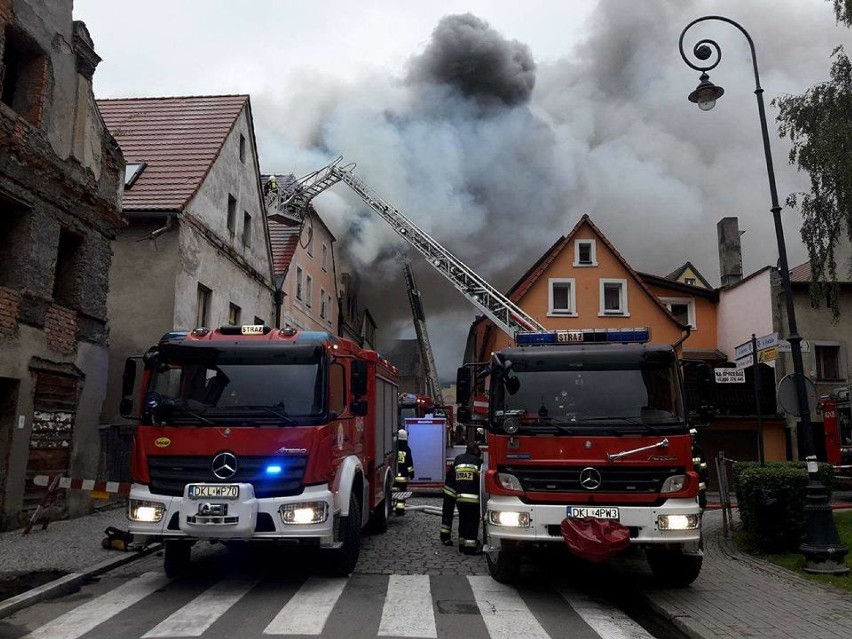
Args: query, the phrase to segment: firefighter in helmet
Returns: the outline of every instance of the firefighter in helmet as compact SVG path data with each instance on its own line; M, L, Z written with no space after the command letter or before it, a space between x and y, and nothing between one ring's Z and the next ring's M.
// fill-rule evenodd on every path
M456 506L456 501L457 493L454 487L455 483L455 464L448 466L445 479L443 491L442 517L440 533L440 540L444 546L452 546L451 532Z
M478 539L480 516L479 498L481 459L482 452L476 443L470 443L464 453L456 457L453 463L452 474L446 479L451 480L449 487L455 492L455 501L459 517L458 533L459 537L459 550L466 554L478 554L482 550ZM442 521L442 542L444 538L444 525Z
M398 447L396 473L394 484L394 491L404 493L408 490L408 483L414 476L414 466L412 452L408 444L408 434L406 430L400 429L397 434ZM405 497L395 499L395 514L400 516L405 514Z

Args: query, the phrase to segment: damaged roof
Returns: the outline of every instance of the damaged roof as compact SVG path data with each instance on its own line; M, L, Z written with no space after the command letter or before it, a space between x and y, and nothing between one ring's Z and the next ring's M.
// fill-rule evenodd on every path
M199 188L217 157L224 143L249 99L248 95L202 96L113 99L96 100L107 127L120 146L128 165L142 163L147 164L130 188L123 193L123 207L125 211L170 211L183 209Z

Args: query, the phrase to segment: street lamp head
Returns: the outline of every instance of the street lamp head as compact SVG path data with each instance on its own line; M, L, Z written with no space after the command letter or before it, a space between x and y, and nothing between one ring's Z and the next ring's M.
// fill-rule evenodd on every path
M714 107L717 99L721 97L724 93L724 89L710 82L708 73L702 73L699 84L695 90L689 94L688 99L692 102L697 104L702 111L709 111Z

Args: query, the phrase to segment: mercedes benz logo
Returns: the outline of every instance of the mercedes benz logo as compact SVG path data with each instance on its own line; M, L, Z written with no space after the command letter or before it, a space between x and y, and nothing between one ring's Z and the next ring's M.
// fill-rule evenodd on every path
M588 467L582 470L579 477L579 482L582 487L588 490L594 490L600 487L602 483L602 478L600 472L594 468Z
M237 460L235 454L228 452L223 452L216 455L212 460L211 467L213 474L220 479L230 479L237 473Z

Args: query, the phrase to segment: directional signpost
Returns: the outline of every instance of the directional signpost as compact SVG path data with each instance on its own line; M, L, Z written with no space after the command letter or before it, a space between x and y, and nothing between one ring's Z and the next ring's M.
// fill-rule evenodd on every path
M735 348L736 368L744 374L744 369L755 365L755 355L757 363L767 363L776 360L780 349L777 331L763 336L757 338L753 333L751 340L740 345ZM762 466L764 462L763 447L763 426L760 402L760 392L759 367L755 366L754 373L754 387L756 411L758 426L758 456Z

